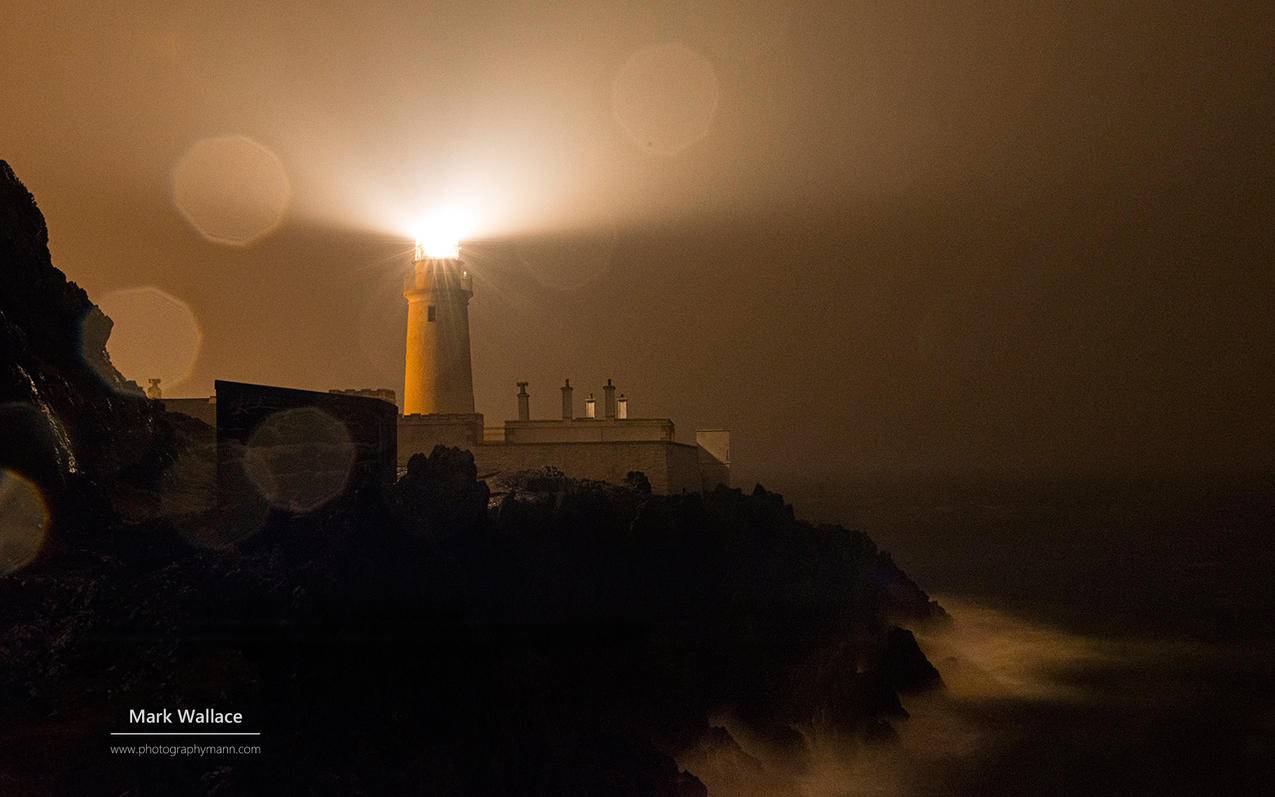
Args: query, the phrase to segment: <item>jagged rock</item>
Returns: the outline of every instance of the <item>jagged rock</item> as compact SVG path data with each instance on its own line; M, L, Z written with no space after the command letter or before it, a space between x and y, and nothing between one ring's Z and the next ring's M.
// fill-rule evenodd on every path
M490 492L486 484L477 480L477 469L470 451L437 445L428 456L417 453L410 458L405 474L394 487L393 496L410 532L437 541L473 533L485 523Z
M648 496L652 494L652 487L649 480L645 474L639 471L630 471L625 478L625 486L644 496Z
M29 475L38 484L52 506L58 528L102 529L102 524L65 523L69 512L79 512L81 519L106 513L98 501L113 494L117 483L153 486L175 455L169 429L160 420L161 411L112 367L105 347L112 322L89 300L86 293L51 264L46 223L33 198L6 162L0 161L0 300L0 465Z
M243 791L405 793L427 784L433 793L705 795L693 767L682 771L673 758L702 738L711 711L730 706L786 753L801 754L797 729L817 716L870 738L890 738L890 721L905 716L897 692L937 682L914 638L892 624L940 619L944 613L861 532L809 525L776 493L719 488L704 495L650 496L636 477L630 489L541 472L514 485L489 515L490 494L467 452L440 447L411 459L405 474L390 490L368 489L301 514L276 510L241 527L232 545L208 544L212 516L184 481L212 468L207 429L174 422L104 365L109 321L50 263L44 219L7 166L0 167L0 436L21 446L0 447L1 466L26 468L53 500L63 540L53 555L0 581L0 737L22 767L0 772L13 791L37 793ZM256 760L194 759L163 768L115 767L102 755L101 740L129 705L209 705L240 712L270 732L270 752ZM144 509L150 499L159 510L124 514L105 511L121 504ZM175 452L191 455L181 468L168 467Z
M899 627L893 627L887 632L884 652L878 665L885 675L886 683L895 690L906 693L932 689L942 684L941 675L924 654L918 644L912 631Z

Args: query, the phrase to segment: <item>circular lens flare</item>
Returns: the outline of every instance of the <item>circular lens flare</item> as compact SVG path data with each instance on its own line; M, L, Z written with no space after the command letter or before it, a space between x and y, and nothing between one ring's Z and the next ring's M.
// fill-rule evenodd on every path
M43 546L50 519L49 512L39 488L32 482L16 472L6 469L0 469L0 576L9 575L33 561Z
M173 203L192 227L206 239L219 244L242 247L253 243L274 230L281 224L292 197L291 183L282 161L270 148L244 135L205 137L193 145L175 166L172 176Z
M202 331L193 311L185 302L153 285L108 292L99 299L99 307L113 323L105 346L110 360L101 357L94 325L85 324L81 330L81 349L84 359L108 385L120 389L115 370L137 385L145 384L151 379L160 378L164 389L179 385L189 377L196 364L202 344Z
M677 42L669 42L648 47L634 52L612 82L612 109L616 121L640 149L657 155L675 156L694 145L710 132L719 104L719 87L712 64L698 53Z
M316 408L303 407L280 411L270 416L253 431L246 448L243 465L246 474L264 498L274 506L298 513L310 512L344 493L357 452L345 426L341 421Z

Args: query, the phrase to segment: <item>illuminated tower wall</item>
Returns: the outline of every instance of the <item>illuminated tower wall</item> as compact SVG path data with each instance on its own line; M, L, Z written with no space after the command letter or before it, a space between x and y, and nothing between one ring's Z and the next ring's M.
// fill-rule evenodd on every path
M473 294L471 277L459 259L431 259L418 254L413 271L405 280L404 293L408 306L405 379L402 410L404 414L474 413L474 402L469 331L468 303Z

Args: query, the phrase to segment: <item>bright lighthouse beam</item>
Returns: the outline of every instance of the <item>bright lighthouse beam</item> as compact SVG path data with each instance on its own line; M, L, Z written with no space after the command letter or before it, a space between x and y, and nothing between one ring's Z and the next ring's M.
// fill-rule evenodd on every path
M450 207L433 212L419 223L414 231L415 243L415 260L436 259L459 259L460 242L473 228L472 215L459 207Z
M415 249L414 260L419 261L429 259L459 259L459 240L443 237L431 236L429 237L418 237L415 243Z

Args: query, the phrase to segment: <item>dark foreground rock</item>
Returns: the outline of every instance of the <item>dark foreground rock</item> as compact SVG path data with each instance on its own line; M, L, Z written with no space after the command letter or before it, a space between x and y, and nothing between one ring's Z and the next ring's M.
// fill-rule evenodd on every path
M890 738L889 724L905 717L899 693L938 685L938 676L903 625L944 621L944 613L860 532L803 524L776 493L722 489L703 495L652 497L636 477L625 487L575 481L556 474L527 474L493 496L464 451L442 448L415 458L392 489L349 492L310 512L239 512L210 504L197 485L211 470L207 431L167 417L131 391L106 386L66 336L93 307L49 264L44 226L28 195L5 166L0 173L0 218L6 222L1 280L25 285L21 313L4 296L0 388L24 419L60 417L67 439L6 422L4 435L26 436L27 452L2 464L34 479L51 497L59 543L0 584L0 793L338 793L703 795L703 785L676 757L706 744L731 748L709 717L727 710L752 734L801 753L799 727L815 718L870 741ZM145 757L109 753L108 731L128 729L128 710L207 706L244 713L244 727L260 732L261 755ZM122 496L150 510L121 513Z
M51 264L46 224L32 197L6 163L0 160L0 304L0 467L17 469L38 482L46 498L62 518L75 511L98 518L111 507L100 503L113 497L125 500L131 488L152 489L174 455L170 429L159 420L164 413L144 397L138 386L122 378L111 365L105 347L113 323L88 298L85 292ZM77 524L67 522L61 527L68 530Z

